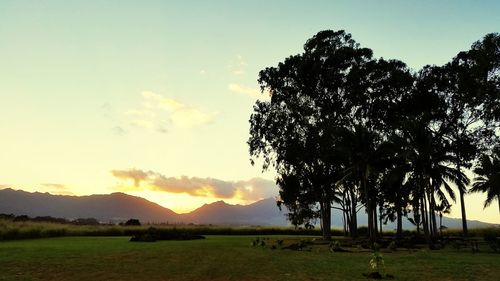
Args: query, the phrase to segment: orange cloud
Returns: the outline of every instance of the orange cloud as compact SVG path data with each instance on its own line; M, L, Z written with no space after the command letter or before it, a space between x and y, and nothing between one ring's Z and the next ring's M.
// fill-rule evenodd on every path
M256 200L276 196L278 190L274 182L260 178L255 178L243 181L228 181L212 178L189 177L185 176L179 177L168 177L156 172L138 170L134 168L129 170L113 170L112 174L116 177L123 180L133 180L135 189L146 189L174 193L183 193L199 197L207 197L228 199L237 197L243 200Z
M116 177L122 179L132 179L134 182L134 186L139 187L141 182L147 179L150 172L145 172L141 170L134 169L130 169L128 170L112 170L111 173Z

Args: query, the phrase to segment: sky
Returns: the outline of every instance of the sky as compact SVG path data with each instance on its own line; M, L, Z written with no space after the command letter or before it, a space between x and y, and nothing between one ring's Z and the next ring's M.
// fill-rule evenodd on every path
M360 45L373 49L375 57L400 59L416 70L427 64L443 64L489 32L500 32L500 1L439 1L221 1L41 1L0 1L0 187L61 194L83 195L122 192L143 197L178 212L187 212L203 204L221 200L231 203L247 204L260 199L277 195L273 170L262 173L262 166L250 164L248 151L249 119L255 100L267 98L260 94L257 79L259 71L300 52L307 39L324 29L345 29ZM500 217L496 203L483 211L483 195L467 195L468 218L500 223ZM459 206L455 205L450 216L459 218Z

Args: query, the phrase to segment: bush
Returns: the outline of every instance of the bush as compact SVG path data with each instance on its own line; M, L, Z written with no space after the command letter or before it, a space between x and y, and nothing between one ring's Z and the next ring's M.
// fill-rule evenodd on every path
M143 231L137 231L129 241L136 242L154 242L158 240L188 240L205 239L205 237L201 235L194 235L187 232L178 231L177 229L158 229L150 226L147 230Z
M360 237L367 236L368 236L368 227L364 226L360 226L362 227L358 227L357 232L358 230L358 234Z
M124 225L129 226L140 226L141 224L139 220L137 219L130 219L124 223L126 224Z
M500 240L497 235L498 233L495 231L491 230L489 231L484 231L483 236L484 240L490 247L494 252L500 252Z
M392 251L396 251L397 249L397 243L395 241L391 241L388 246L387 248Z

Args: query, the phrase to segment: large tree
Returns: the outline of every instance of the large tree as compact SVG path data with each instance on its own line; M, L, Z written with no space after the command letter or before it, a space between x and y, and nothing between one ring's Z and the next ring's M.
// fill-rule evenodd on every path
M331 152L336 144L335 131L346 123L348 118L352 113L352 98L367 90L362 88L364 69L371 60L372 53L370 49L362 48L344 31L321 31L304 44L304 53L290 57L276 67L269 67L259 72L259 82L263 90L268 90L271 95L271 101L258 101L254 107L254 112L250 119L250 135L249 143L251 157L263 156L265 170L271 165L276 169L283 202L286 206L296 207L300 194L309 194L301 199L307 198L307 202L303 202L300 206L319 205L324 238L330 239L330 222L331 204L334 198L335 183L340 175L339 166ZM297 196L287 196L290 190ZM298 184L300 191L295 190Z
M494 123L499 120L495 109L499 110L498 103L500 96L500 36L496 34L488 34L480 41L475 42L470 50L461 52L447 64L441 68L442 89L439 94L446 103L445 116L443 124L447 131L446 135L451 142L451 150L455 157L455 166L459 171L471 168L472 162L481 150L487 149L491 144L494 134ZM459 187L459 193L461 209L463 233L467 235L467 227L466 212L464 196L467 191L465 187Z
M277 173L276 181L280 189L280 203L286 205L291 212L288 217L296 226L320 217L324 238L329 239L332 203L336 201L344 212L345 224L351 235L356 236L358 203L363 203L368 214L368 234L372 241L377 237L377 205L380 219L396 217L401 235L401 220L411 204L418 230L421 224L429 242L438 232L436 216L446 210L455 199L451 182L459 188L464 224L464 234L467 230L464 197L468 180L462 171L470 166L478 152L490 148L496 127L500 122L500 51L498 34L490 34L474 44L470 50L459 54L444 66L426 66L413 76L404 63L396 60L373 59L371 50L359 46L346 31L320 31L305 43L303 53L289 57L274 67L269 67L258 73L261 91L270 93L270 101L257 101L250 119L250 137L248 142L252 159L263 157L263 169L274 168Z

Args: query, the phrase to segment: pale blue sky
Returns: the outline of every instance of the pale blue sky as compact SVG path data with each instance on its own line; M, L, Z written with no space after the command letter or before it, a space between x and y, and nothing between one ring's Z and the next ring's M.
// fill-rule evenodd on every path
M268 66L273 66L288 56L300 52L306 40L322 29L346 29L361 44L374 50L375 56L400 59L416 70L426 64L442 64L486 34L500 30L500 1L271 1L0 1L0 160L0 185L32 190L79 194L102 193L124 190L145 196L147 187L135 188L128 182L113 176L110 171L133 169L151 171L169 177L209 177L233 182L259 177L273 180L273 173L260 174L261 168L250 166L246 141L248 137L248 121L255 98L251 96L258 89L257 80L258 71ZM210 192L196 196L148 191L147 197L177 210L187 210L202 202L217 200ZM233 202L248 202L256 198L238 193ZM56 183L67 186L58 191L43 183ZM500 222L496 209L489 211L495 221ZM277 190L263 190L262 195L274 195ZM482 206L471 211L480 217ZM257 186L247 186L247 189L264 189Z

